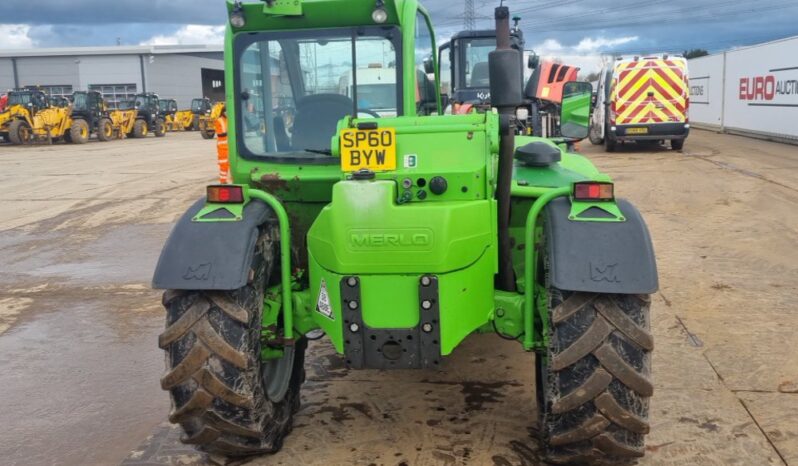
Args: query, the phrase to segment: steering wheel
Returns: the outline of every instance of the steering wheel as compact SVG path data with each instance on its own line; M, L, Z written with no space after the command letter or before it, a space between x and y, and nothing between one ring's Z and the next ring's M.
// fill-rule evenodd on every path
M367 109L359 109L357 110L358 114L358 118L360 113L364 113L371 116L375 118L381 118L381 116L377 113L371 110Z

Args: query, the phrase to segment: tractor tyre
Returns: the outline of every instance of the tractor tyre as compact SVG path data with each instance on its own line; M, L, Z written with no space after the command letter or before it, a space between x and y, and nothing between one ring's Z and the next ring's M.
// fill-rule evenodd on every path
M674 150L679 151L683 151L684 139L673 139L669 142L671 143L671 148Z
M90 134L89 127L88 123L82 119L73 120L72 124L69 130L69 138L71 143L78 144L84 144L88 142Z
M11 143L15 145L20 145L32 143L33 136L32 129L26 121L22 120L15 120L10 124L8 136Z
M292 346L286 345L283 358L261 361L261 329L264 291L271 275L272 265L278 261L271 234L262 233L257 242L248 284L234 291L191 291L169 290L163 294L163 303L167 312L166 330L159 336L159 346L166 351L167 372L161 380L162 388L169 391L172 405L169 421L180 424L185 434L181 440L206 452L230 456L245 456L280 451L284 437L292 430L294 413L298 412L300 387L304 380L304 355L307 341L301 338Z
M542 443L547 461L557 464L627 464L644 455L644 438L650 429L648 420L649 400L654 391L650 377L653 343L649 323L650 297L646 295L603 294L565 291L549 288L549 346L545 356L538 355L539 388L542 392L539 409Z
M164 120L162 119L158 119L155 121L154 134L157 137L164 137L166 134L167 129L166 128L166 124Z
M136 120L133 127L132 136L135 138L142 138L146 137L149 131L148 125L147 125L146 121L142 120Z
M113 123L110 119L106 118L99 119L97 130L97 136L99 140L105 142L109 141L113 139L114 133Z

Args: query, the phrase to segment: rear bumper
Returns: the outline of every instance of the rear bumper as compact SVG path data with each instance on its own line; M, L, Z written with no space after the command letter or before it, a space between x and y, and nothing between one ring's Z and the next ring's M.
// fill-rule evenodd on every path
M690 127L689 123L661 123L649 124L627 125L610 125L610 131L612 136L615 140L620 141L647 140L677 139L684 139L688 136ZM647 128L647 134L629 134L629 130L633 128Z

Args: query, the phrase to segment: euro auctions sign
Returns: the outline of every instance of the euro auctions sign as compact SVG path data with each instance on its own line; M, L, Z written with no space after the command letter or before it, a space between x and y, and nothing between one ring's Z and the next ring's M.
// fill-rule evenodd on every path
M722 55L725 59L725 70L724 97L719 124L728 130L733 130L788 139L798 139L798 58L798 36L763 44L731 50ZM710 72L698 75L717 74L714 68Z
M787 68L777 68L769 70L768 74L756 76L747 76L739 79L738 98L742 101L748 101L749 106L793 106L798 107L798 67L791 67Z

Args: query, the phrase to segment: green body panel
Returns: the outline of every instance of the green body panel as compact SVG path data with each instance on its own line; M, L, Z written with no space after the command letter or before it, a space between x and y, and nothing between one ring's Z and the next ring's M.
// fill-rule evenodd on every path
M492 200L464 202L415 202L402 205L396 203L397 191L395 182L384 180L369 182L343 181L334 186L333 202L324 208L308 233L308 247L320 264L327 269L346 274L413 273L443 273L467 267L472 264L490 248L493 242L491 223Z
M493 275L495 271L495 260L485 253L470 267L448 273L437 274L439 289L440 308L441 354L446 356L467 336L490 321L494 304ZM419 322L418 280L422 274L400 274L380 275L358 274L363 289L362 304L364 320L371 328L410 328ZM340 282L347 274L336 273L323 268L315 260L311 251L310 260L310 293L314 300L318 299L323 281L326 287L333 313L331 318L314 311L312 316L320 328L324 330L338 352L343 352L344 348L340 290Z

